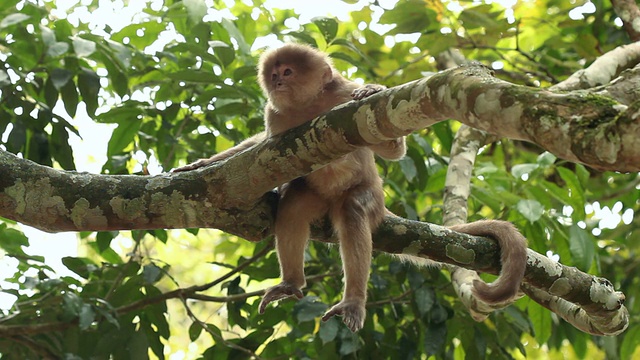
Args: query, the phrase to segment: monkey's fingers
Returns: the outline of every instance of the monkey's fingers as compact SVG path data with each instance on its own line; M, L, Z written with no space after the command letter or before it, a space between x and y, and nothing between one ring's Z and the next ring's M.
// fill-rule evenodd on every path
M298 299L304 298L304 296L301 290L293 285L284 282L268 289L262 299L259 305L259 313L263 314L268 304L275 301L294 296Z
M179 172L188 171L200 168L205 166L211 163L210 159L201 159L192 163L173 169L172 172Z
M354 90L351 95L354 100L360 100L386 89L386 87L382 85L374 84L367 84L355 90Z

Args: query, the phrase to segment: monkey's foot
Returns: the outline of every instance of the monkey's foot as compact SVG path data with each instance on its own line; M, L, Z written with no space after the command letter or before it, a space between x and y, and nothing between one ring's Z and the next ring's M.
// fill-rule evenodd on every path
M344 324L353 332L356 332L363 328L366 315L366 312L364 303L360 301L347 301L343 300L335 305L324 314L321 321L326 321L334 316L342 316Z
M354 90L351 95L354 100L360 100L386 89L386 87L382 85L372 84L367 84L355 90Z
M260 303L259 308L259 313L263 314L266 307L271 302L290 297L294 295L297 299L301 299L304 296L301 290L296 286L287 282L283 282L275 286L268 288Z

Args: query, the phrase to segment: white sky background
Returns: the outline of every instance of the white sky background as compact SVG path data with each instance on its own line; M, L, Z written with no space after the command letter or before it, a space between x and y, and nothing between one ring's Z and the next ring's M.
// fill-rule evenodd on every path
M126 8L121 0L111 1L101 1L97 10L90 14L86 8L77 8L73 14L67 15L67 10L77 4L91 3L87 1L61 0L54 2L59 9L51 14L59 18L66 18L73 23L78 21L89 22L98 35L105 35L100 30L107 24L116 31L130 24L141 16L142 9L147 6L157 10L162 6L162 1L130 1ZM84 104L80 103L77 118L68 120L81 132L82 140L71 133L70 142L73 149L77 170L99 174L102 165L106 160L107 143L114 125L94 123L86 114L83 108ZM76 256L78 240L76 233L49 234L23 225L22 229L28 237L31 245L26 251L31 254L45 256L47 264L56 270L60 276L71 274L61 262L61 258L67 256ZM264 4L268 8L293 8L300 16L299 22L303 24L318 16L332 16L342 20L348 20L347 14L364 6L370 4L370 0L363 0L351 5L338 0L304 1L282 0L269 0ZM621 218L625 224L633 217L633 211L620 214L621 206L613 209L601 208L598 203L588 207L588 213L595 212L595 218L602 219L599 226L612 228L619 225ZM0 253L0 279L10 276L15 270L17 262L5 257ZM583 13L592 13L595 9L591 3L573 10L572 18L580 18ZM11 296L0 292L0 310L9 308L15 299ZM173 39L171 33L163 33L165 39L159 39L156 47L145 49L153 53ZM391 9L398 0L378 0L382 8ZM155 175L163 170L150 159L150 172ZM224 11L211 10L209 16L215 17L224 16ZM387 27L379 24L371 28L383 34ZM60 102L54 112L67 115ZM214 8L211 0L204 0L210 10ZM105 106L113 106L116 100L111 98ZM503 0L508 9L514 0ZM381 15L381 11L373 14L375 20ZM138 92L132 98L147 96ZM513 16L513 11L507 10L506 16ZM0 287L10 285L0 281ZM457 6L454 1L449 6ZM226 1L232 5L235 1Z

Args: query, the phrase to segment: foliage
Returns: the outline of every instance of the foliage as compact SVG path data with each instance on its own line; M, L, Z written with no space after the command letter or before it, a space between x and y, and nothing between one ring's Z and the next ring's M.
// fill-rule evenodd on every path
M261 129L263 97L255 81L256 56L263 45L276 39L309 43L331 53L337 67L351 77L392 86L410 81L437 70L434 56L454 46L467 57L495 67L497 75L511 82L544 87L561 80L605 52L629 41L614 21L616 17L609 4L595 0L596 12L571 21L566 14L577 5L566 1L519 2L509 11L496 4L460 3L405 0L386 10L374 4L351 7L347 22L328 17L307 18L289 9L266 9L262 0L234 3L215 0L213 8L202 7L198 1L166 1L160 6L148 4L125 26L118 28L87 22L76 14L98 10L98 1L60 10L54 1L38 5L29 1L5 0L0 7L0 147L36 162L69 170L77 168L70 139L79 134L73 119L86 118L116 126L108 141L104 174L144 173L156 163L165 170L227 148ZM9 359L41 357L139 359L178 351L208 359L260 357L409 359L434 355L439 358L583 357L631 358L639 341L638 326L615 338L593 338L571 327L526 298L480 323L474 323L455 297L445 274L433 269L419 269L383 255L377 255L372 268L367 323L359 334L351 334L336 318L321 324L317 318L340 297L342 285L338 252L321 244L309 244L307 274L310 279L306 297L298 302L284 301L259 316L257 291L278 277L277 258L265 242L255 245L215 231L132 232L130 236L111 232L80 234L85 256L64 258L64 265L76 275L59 277L42 256L24 253L30 240L9 220L0 223L0 244L7 259L15 259L16 271L5 280L2 292L16 296L17 303L0 317L0 326L50 323L51 331L0 338L0 357ZM638 267L633 255L640 245L631 241L640 231L630 216L639 212L638 174L601 173L559 160L529 144L503 140L485 148L478 159L470 208L471 218L500 218L515 222L538 252L556 254L563 263L608 278L626 295L633 318L638 318ZM441 200L447 161L457 123L442 123L409 136L408 157L397 163L380 163L390 210L404 217L439 223L442 217ZM167 299L171 291L195 284L211 284L204 302L193 302L193 291ZM602 218L609 211L613 224Z

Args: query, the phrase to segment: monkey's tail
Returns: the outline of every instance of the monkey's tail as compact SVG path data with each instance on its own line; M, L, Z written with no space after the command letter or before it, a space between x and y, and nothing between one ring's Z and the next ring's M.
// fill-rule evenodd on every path
M482 220L476 222L451 226L450 229L474 236L481 236L490 237L498 241L501 251L501 260L502 268L499 277L493 282L488 284L480 280L474 280L474 295L481 300L489 304L495 304L504 302L513 298L518 294L523 277L526 269L527 259L527 242L523 235L510 222L495 220Z

